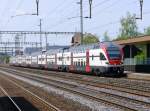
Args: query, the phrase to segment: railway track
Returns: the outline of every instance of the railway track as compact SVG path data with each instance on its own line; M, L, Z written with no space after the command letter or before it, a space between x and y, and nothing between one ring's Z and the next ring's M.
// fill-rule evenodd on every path
M129 98L120 96L113 94L103 92L99 91L92 91L86 87L86 90L84 87L84 89L79 87L75 85L69 84L48 78L43 78L36 75L24 74L22 71L22 75L20 72L20 74L16 72L11 72L7 71L10 73L12 73L16 75L22 76L26 78L40 82L45 84L59 88L63 90L65 90L73 93L76 94L83 96L96 101L103 102L106 104L113 105L117 107L122 108L125 110L139 110L141 107L141 110L146 111L149 109L150 109L150 105L149 103L138 100L136 100ZM97 96L94 96L95 95Z
M25 105L21 103L20 102L18 106L17 104L9 94L10 93L14 92L10 89L14 89L12 88L15 87L15 89L19 90L21 90L21 93L20 91L18 92L15 90L15 93L13 94L17 94L16 93L20 95L22 95L26 97L29 96L27 97L31 99L29 100L39 105L38 107L40 108L40 111L46 111L44 110L49 111L61 111L60 109L49 103L40 97L33 93L27 89L16 83L16 82L6 78L7 77L1 76L0 76L3 80L8 81L9 81L10 84L14 86L13 87L8 86L10 87L8 88L7 89L8 85L5 90L5 85L4 87L0 86L1 91L9 98L16 108L18 110L13 110L16 111L24 111L27 109L23 106ZM8 83L6 82L5 82L6 84Z
M8 98L9 102L7 101L9 104L12 104L13 107L11 107L12 109L11 109L12 111L22 111L21 108L17 105L17 103L15 102L15 100L13 100L13 99L2 86L0 86L0 90L5 95L5 97L7 97ZM5 109L5 110L7 110ZM6 99L5 99L6 100ZM9 103L10 102L10 103Z
M78 81L80 83L85 83L83 84L88 85L104 88L115 90L116 90L128 93L135 94L141 96L150 97L150 81L141 81L140 83L138 79L138 81L136 80L126 79L118 78L120 79L112 78L100 78L88 76L82 75L72 74L68 74L61 72L57 72L37 70L33 69L34 70L28 69L25 68L24 72L28 72L32 73L31 72L44 75L49 76L58 77L63 78L69 80L69 79L73 81ZM20 68L16 68L19 69L20 71Z

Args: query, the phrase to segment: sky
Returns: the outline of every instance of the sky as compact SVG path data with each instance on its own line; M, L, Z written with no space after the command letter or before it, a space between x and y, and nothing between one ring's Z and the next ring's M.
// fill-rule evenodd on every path
M38 0L40 1L39 12L39 16L23 15L26 14L31 14L36 13L36 0L0 0L0 30L13 30L18 31L16 30L31 31L39 31L39 20L42 19L42 31L61 32L69 32L80 31L80 5L77 3L81 0ZM138 17L140 13L140 7L139 0L93 0L92 9L92 19L84 18L84 32L95 34L99 37L100 41L101 39L102 41L104 32L107 31L109 35L112 39L116 37L117 36L119 32L120 22L119 22L121 18L126 16L127 12L134 14ZM144 0L143 9L143 20L137 20L139 31L143 33L144 29L150 26L150 0ZM48 35L48 43L51 45L69 45L71 40L72 35ZM84 17L89 16L89 4L88 0L83 0L83 13ZM38 37L34 35L28 35L30 36L26 37L26 41L39 41L39 37ZM6 38L4 37L3 41L10 41L13 39L11 38ZM43 45L44 43L45 38L43 35ZM22 14L21 15L23 16L16 16L18 15Z

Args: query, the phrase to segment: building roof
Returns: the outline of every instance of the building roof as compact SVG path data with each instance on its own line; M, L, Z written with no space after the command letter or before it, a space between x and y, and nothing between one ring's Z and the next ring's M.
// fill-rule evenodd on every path
M140 43L140 44L142 43L146 43L150 42L150 35L146 36L140 36L132 38L126 40L122 40L114 41L116 43L120 45L127 45L132 44L136 44Z
M81 34L80 33L76 33L72 38L71 42L72 46L81 44Z

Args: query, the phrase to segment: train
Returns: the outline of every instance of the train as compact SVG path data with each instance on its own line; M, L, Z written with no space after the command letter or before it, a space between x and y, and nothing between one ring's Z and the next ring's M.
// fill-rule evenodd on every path
M81 45L68 47L55 49L51 49L47 51L36 52L29 55L21 55L15 56L10 58L10 65L24 67L32 68L36 68L48 70L54 70L70 72L74 72L89 73L95 75L121 75L124 73L124 65L123 67L124 54L121 46L116 44L112 42L100 42L102 43L98 43L87 45Z

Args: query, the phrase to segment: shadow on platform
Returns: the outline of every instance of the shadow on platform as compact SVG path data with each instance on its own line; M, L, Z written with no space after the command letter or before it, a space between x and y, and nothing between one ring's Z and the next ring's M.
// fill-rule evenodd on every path
M22 97L12 97L12 98L21 109L23 111L40 111L35 107L28 101L26 99ZM9 99L8 97L0 97L0 111L19 111L17 109L12 103Z

